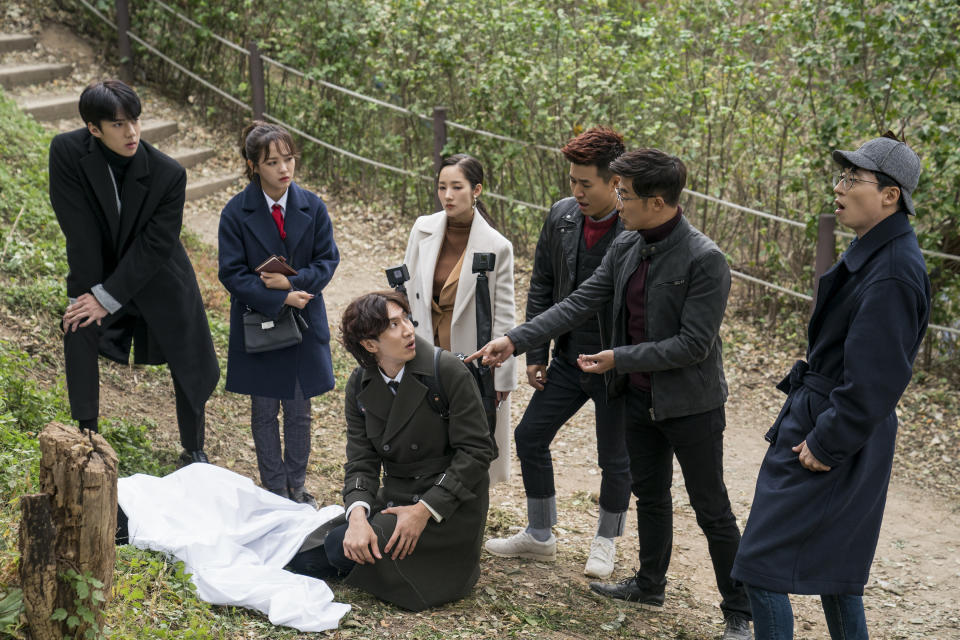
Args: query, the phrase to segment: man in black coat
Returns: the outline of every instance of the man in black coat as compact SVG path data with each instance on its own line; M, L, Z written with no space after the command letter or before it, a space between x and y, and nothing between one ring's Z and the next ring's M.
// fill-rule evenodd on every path
M63 316L65 364L71 413L81 428L96 430L99 411L99 354L126 364L131 346L135 342L135 363L169 365L174 386L183 462L208 462L203 450L205 403L219 379L219 368L194 270L179 239L185 196L186 173L178 163L140 139L140 99L130 87L114 79L90 84L81 95L78 108L86 127L56 136L51 143L49 169L51 203L65 237L69 273L66 280L70 303Z
M876 548L893 461L897 428L896 406L912 375L912 364L927 329L931 291L925 263L908 217L915 214L912 196L921 172L921 160L906 144L890 134L867 142L856 151L833 151L833 159L842 167L834 187L837 220L853 230L857 238L820 280L814 312L809 323L807 361L799 361L778 387L789 395L775 423L766 436L770 444L758 476L754 500L732 575L747 585L758 638L792 637L793 613L787 593L819 594L832 638L868 638L862 596Z
M623 393L626 445L637 508L640 568L634 576L615 584L592 582L589 587L602 595L637 602L646 607L662 607L672 546L672 462L675 455L681 467L689 500L708 543L726 624L723 640L750 639L750 608L744 588L735 584L729 576L740 538L723 479L722 457L727 387L723 372L719 331L730 287L730 272L723 252L684 218L679 202L686 180L686 169L680 159L655 149L643 149L623 154L609 166L618 179L619 208L625 229L612 244L594 274L562 301L473 354L468 360L483 356L483 364L494 364L563 333L611 303L613 318L611 336L597 353L580 355L578 365L584 372L608 375L612 392Z
M529 384L536 390L514 434L526 494L528 527L510 537L487 540L485 548L495 556L555 560L557 540L550 528L556 524L556 498L550 445L561 427L589 400L594 401L598 463L602 470L598 524L584 571L589 577L606 578L614 572L615 538L623 534L630 494L629 460L624 444L621 398L609 398L603 377L582 373L576 364L579 354L600 352L602 337L610 335L611 311L608 307L557 338L548 370L549 341L526 353L526 371ZM623 137L612 129L596 126L571 139L561 151L570 163L569 180L572 196L554 203L543 225L537 245L525 316L529 321L570 294L596 270L610 245L624 228L617 213L616 181L608 165L624 152Z

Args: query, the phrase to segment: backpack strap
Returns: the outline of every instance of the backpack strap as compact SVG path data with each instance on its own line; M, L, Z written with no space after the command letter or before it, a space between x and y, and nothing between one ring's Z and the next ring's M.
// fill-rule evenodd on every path
M428 390L427 397L428 402L433 410L445 421L449 419L449 401L443 387L439 370L439 365L441 354L444 350L440 346L435 346L434 365L433 376L424 376L419 379L426 385Z

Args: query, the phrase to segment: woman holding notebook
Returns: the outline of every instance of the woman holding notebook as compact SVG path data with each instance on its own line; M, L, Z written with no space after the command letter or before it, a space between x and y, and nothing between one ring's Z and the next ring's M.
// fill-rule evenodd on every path
M249 185L229 201L221 213L219 229L219 279L231 295L230 326L226 390L251 395L251 423L262 487L298 502L317 506L304 484L310 449L310 399L333 388L334 380L329 345L329 331L322 293L340 261L327 210L321 198L292 182L299 153L289 132L277 125L256 121L242 131L241 150ZM273 345L279 332L298 333L300 337ZM284 417L282 448L278 416L282 404Z

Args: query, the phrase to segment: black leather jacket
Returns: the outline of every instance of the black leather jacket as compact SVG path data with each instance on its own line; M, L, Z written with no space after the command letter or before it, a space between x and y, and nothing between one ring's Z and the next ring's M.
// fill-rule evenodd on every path
M713 241L691 226L685 217L680 222L667 238L649 245L637 231L626 231L616 238L596 272L567 298L540 314L536 318L507 332L518 354L565 332L612 301L613 320L611 341L616 365L611 386L613 392L622 391L628 383L626 374L637 371L651 373L651 418L658 420L696 414L720 407L727 398L727 385L724 377L719 332L730 288L730 271L724 255ZM627 331L627 313L625 297L629 280L642 259L651 260L646 282L646 334L649 341L632 346Z
M567 197L554 203L543 224L536 248L533 268L527 300L526 319L529 322L558 302L570 295L575 289L577 269L577 253L583 226L583 217L575 198ZM527 352L526 365L544 364L548 362L549 344L549 340L533 347ZM609 342L613 308L607 303L598 313L602 336ZM623 222L619 220L615 224L616 233L620 234L623 229Z

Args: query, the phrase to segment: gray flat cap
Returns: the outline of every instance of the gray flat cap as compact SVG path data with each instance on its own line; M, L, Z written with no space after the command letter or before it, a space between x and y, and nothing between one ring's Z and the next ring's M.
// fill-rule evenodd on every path
M831 155L835 161L841 164L845 161L858 168L886 174L896 181L900 188L903 201L910 215L916 215L912 198L912 192L916 188L922 169L922 164L917 154L904 142L887 137L880 137L868 141L855 151L834 150Z

